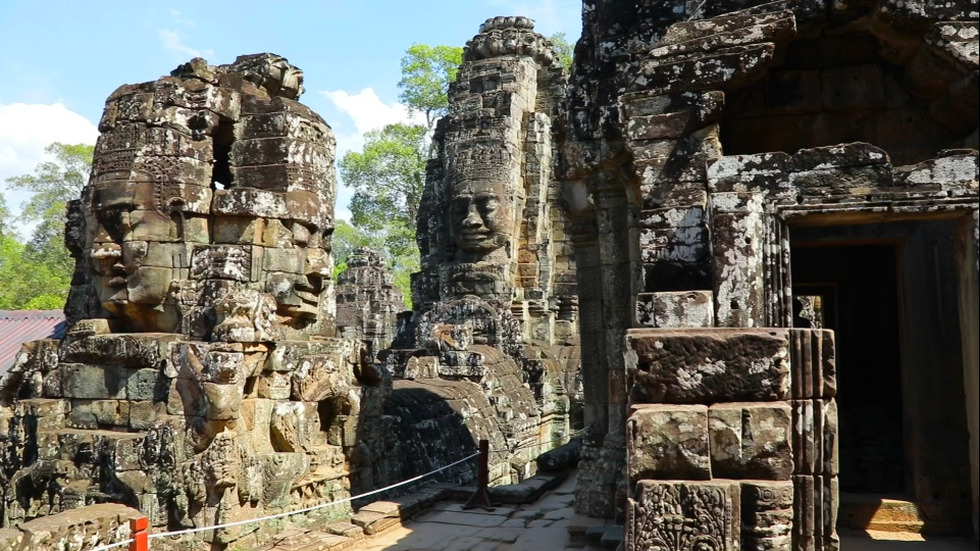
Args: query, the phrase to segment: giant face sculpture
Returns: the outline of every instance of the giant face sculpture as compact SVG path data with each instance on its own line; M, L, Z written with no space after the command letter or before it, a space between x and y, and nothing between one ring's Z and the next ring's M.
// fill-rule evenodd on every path
M91 294L107 313L123 322L120 330L182 332L205 336L197 320L215 319L209 309L223 296L242 288L270 295L276 302L276 323L302 331L330 309L321 303L332 273L329 243L333 202L332 137L328 126L315 114L293 100L302 90L302 73L278 55L243 56L232 65L214 67L197 58L158 81L120 88L109 98L94 159L92 177L83 195L84 242L76 244L76 254L87 268Z
M471 182L451 202L451 229L454 240L460 249L476 253L489 253L506 245L512 237L513 214L509 198L502 197L503 186L487 185Z
M168 298L173 282L188 278L187 249L182 241L187 219L195 215L177 210L170 212L160 208L161 189L152 176L138 170L102 172L97 169L86 198L86 251L93 276L96 293L103 308L117 317L129 321L133 329L147 331L173 331L180 320L176 305ZM193 202L186 197L174 197L183 205ZM205 190L203 203L196 206L206 208L209 190Z

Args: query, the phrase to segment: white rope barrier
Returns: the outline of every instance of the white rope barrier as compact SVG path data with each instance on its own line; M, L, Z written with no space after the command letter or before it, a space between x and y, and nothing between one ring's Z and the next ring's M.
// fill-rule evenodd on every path
M170 532L157 533L148 535L148 539L177 536L212 530L234 527L252 523L281 518L297 514L305 513L324 508L349 502L354 500L384 492L404 485L412 483L455 466L480 455L480 453L476 452L455 462L429 472L385 487L335 501L306 508L252 519L247 519L218 525L192 528Z

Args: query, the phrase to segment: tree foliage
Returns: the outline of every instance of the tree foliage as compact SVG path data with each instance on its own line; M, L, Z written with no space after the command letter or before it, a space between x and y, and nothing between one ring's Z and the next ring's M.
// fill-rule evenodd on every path
M560 64L566 71L570 71L572 66L574 45L569 43L564 32L560 32L552 35L548 38L554 49Z
M365 133L362 152L350 151L338 162L341 179L355 191L349 206L352 214L351 225L346 227L338 224L334 234L334 247L338 268L344 266L344 247L368 246L378 250L394 273L396 284L410 301L409 275L419 269L419 254L416 242L416 218L424 183L426 162L429 157L431 133L438 118L448 113L448 85L454 80L462 59L462 48L438 45L412 44L401 61L400 101L412 111L425 115L426 125L397 123Z
M354 191L350 207L352 214L352 223L359 228L371 231L377 231L390 224L413 227L424 182L427 132L423 126L398 123L365 134L365 144L362 152L350 151L338 162L342 178Z
M6 180L11 188L31 191L32 195L25 204L19 218L22 223L35 226L27 243L21 243L13 229L10 213L0 196L0 281L4 282L0 295L0 309L52 309L64 306L70 284L74 263L63 243L63 233L66 220L66 202L79 196L89 174L94 150L93 146L81 144L70 145L55 142L45 149L54 160L39 163L32 174L11 177Z
M448 86L455 78L462 59L463 48L459 47L440 45L433 46L417 43L410 46L401 60L401 69L402 77L398 84L400 91L399 100L411 109L425 114L428 129L432 129L438 117L445 115L448 109Z

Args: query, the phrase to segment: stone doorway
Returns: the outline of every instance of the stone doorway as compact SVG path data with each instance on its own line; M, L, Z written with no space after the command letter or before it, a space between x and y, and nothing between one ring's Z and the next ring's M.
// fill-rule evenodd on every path
M961 300L954 251L955 221L908 220L884 224L796 228L792 229L791 262L795 326L831 328L836 332L839 430L840 528L952 535L969 533L969 457L960 326L945 321Z

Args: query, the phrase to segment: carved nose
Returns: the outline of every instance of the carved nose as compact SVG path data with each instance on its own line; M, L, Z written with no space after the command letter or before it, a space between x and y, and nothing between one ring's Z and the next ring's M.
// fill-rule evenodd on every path
M483 221L475 205L470 205L468 211L467 215L463 222L464 227L471 228L477 228L483 225Z

